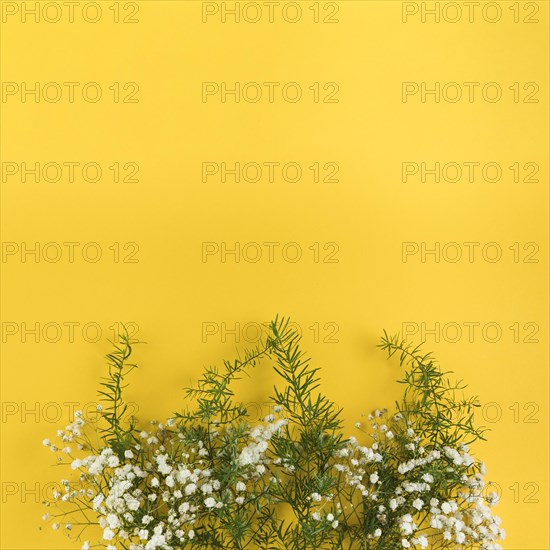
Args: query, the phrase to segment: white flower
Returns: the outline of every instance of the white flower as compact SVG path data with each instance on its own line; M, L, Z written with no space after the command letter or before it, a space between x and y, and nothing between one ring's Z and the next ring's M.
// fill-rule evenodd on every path
M413 542L418 545L423 549L429 548L428 547L428 540L425 535L420 535L417 539L413 539Z
M379 476L377 472L371 474L369 479L371 483L376 484L379 480Z
M93 504L93 508L94 510L98 510L105 497L104 496L104 495L100 493L94 498L92 502Z
M258 462L260 458L259 452L257 450L255 446L248 446L243 449L240 454L238 459L241 466L245 466L250 464L254 464Z
M81 549L82 550L89 550L90 548L89 541L85 541L82 546Z
M134 458L134 455L132 451L130 450L126 450L124 453L125 458L131 459Z
M165 536L159 533L155 533L155 534L146 545L145 548L147 550L152 550L160 547L164 547L166 542Z
M107 540L108 541L113 539L115 535L115 533L109 528L105 528L103 534L103 540Z
M412 534L416 528L416 526L413 522L412 516L409 514L407 514L402 517L401 516L400 528L403 533L403 534L408 535Z
M240 492L245 491L246 491L246 485L244 482L240 481L236 483L236 490Z
M110 529L118 528L120 525L120 521L118 517L114 514L110 513L105 519L106 519L106 523ZM111 539L106 539L109 540Z
M421 510L424 504L424 502L420 499L418 498L414 500L412 504L414 508L418 509L416 510Z
M463 459L460 455L458 451L449 447L444 447L444 449L445 453L448 458L452 459L453 463L458 466L462 464L463 463Z
M138 499L130 497L129 497L125 500L127 500L127 505L129 509L133 511L137 511L140 507L140 503Z
M216 504L217 504L215 499L211 497L208 497L208 498L204 500L204 503L207 508L212 508L216 506Z

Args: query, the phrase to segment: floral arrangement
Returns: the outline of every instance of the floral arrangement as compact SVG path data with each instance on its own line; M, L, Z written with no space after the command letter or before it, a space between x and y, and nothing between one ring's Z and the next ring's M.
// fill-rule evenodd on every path
M140 429L124 400L125 376L137 366L129 362L135 342L126 332L121 334L107 358L109 370L99 393L104 404L98 407L97 417L88 422L78 410L72 423L57 433L62 443L43 442L78 479L65 479L50 501L43 519L80 542L82 549L262 549L267 550L443 548L475 548L498 549L505 532L491 510L497 499L484 484L485 465L470 454L469 445L484 437L484 429L474 426L474 409L479 406L477 398L462 396L463 384L451 382L430 356L396 336L384 335L379 346L391 356L396 353L404 370L404 393L393 412L376 410L357 425L358 436L344 437L342 411L319 390L319 372L301 350L299 335L291 329L287 318L274 319L259 344L234 361L225 361L222 368L206 367L196 387L186 388L185 408L163 423L151 422L147 430ZM245 406L236 400L232 383L263 361L269 361L279 378L271 397L273 413L254 426Z

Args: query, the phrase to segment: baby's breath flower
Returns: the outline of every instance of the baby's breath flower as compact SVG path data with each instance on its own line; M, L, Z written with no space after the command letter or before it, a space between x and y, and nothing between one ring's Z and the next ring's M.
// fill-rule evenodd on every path
M240 481L236 483L236 490L240 492L245 491L246 491L246 485L244 482Z
M384 337L382 347L406 366L406 396L393 413L381 408L368 415L366 424L357 421L358 436L345 437L337 406L317 391L317 375L288 332L276 326L261 351L204 373L197 390L189 388L189 409L164 421L152 420L146 430L137 429L137 421L123 416L126 406L122 398L131 347L127 336L109 356L109 377L103 386L107 405L104 413L100 404L90 422L79 410L65 430L58 430L59 448L46 439L42 443L54 453L60 465L77 472L53 491L44 520L63 518L51 526L68 534L97 517L103 541L84 541L82 550L98 546L113 550L165 550L188 547L206 550L214 542L232 539L238 530L243 547L253 547L261 519L263 537L282 547L288 542L280 539L282 523L275 504L280 502L305 520L293 524L297 536L304 537L304 549L388 546L424 550L430 546L454 546L501 550L497 542L505 537L500 518L490 510L499 499L495 492L486 493L485 466L463 442L480 438L468 413L474 402L463 396L464 403L453 396L453 385L431 360L399 339ZM244 406L234 401L228 384L241 376L248 362L258 361L262 354L274 360L284 385L277 389L274 411L255 424ZM349 530L356 523L368 525L368 530ZM65 506L76 506L76 512L65 512ZM270 516L266 523L264 509Z

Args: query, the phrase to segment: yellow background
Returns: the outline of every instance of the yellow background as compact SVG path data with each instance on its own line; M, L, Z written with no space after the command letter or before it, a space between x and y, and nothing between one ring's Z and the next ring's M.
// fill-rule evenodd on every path
M63 476L40 441L68 423L69 402L79 407L94 400L114 322L134 322L146 344L136 352L141 369L133 373L129 399L139 404L139 418L164 418L180 406L183 387L197 378L203 365L220 363L253 338L254 323L266 322L277 313L288 315L303 328L305 347L323 370L325 392L345 407L349 430L361 412L392 404L399 395L398 366L375 348L383 329L399 332L405 322L431 327L457 322L465 331L455 343L451 327L439 339L427 332L425 348L467 381L484 405L490 439L473 450L487 461L489 476L503 491L497 510L507 531L506 550L549 549L548 518L548 75L548 2L537 2L539 23L513 22L512 2L500 2L502 20L489 24L478 14L473 22L421 22L419 14L402 23L401 1L340 1L337 23L313 23L312 2L300 2L304 16L296 23L285 22L277 8L274 23L221 22L219 14L202 23L201 1L139 1L138 23L113 23L112 1L100 2L104 15L96 24L83 21L77 6L74 23L23 22L17 13L1 25L1 61L3 82L100 82L104 95L101 101L49 102L10 96L2 100L2 162L97 162L105 169L101 181L22 182L15 176L2 183L2 241L17 243L81 242L74 262L21 261L21 255L7 256L2 264L3 333L2 378L2 549L51 549L80 547L53 532L40 532L42 508L31 491ZM201 182L201 163L206 162L298 162L305 172L300 182ZM402 162L498 162L504 170L500 182L421 182L417 177L401 182ZM403 104L400 85L404 82L498 82L504 90L501 101L448 102L420 101L418 94ZM299 82L305 94L300 102L266 101L200 100L203 82ZM202 242L299 242L304 254L299 263L284 262L278 253L274 262L220 261L219 255L201 261ZM503 259L491 264L477 254L473 262L422 261L418 254L402 262L402 242L469 242L500 243ZM245 387L245 398L262 403L274 380L264 366ZM308 87L315 82L338 82L338 103L315 103ZM114 103L109 88L115 82L138 82L138 103ZM313 183L309 167L315 162L339 164L338 183ZM114 162L139 164L138 183L114 183L109 168ZM516 103L509 88L513 83L538 82L538 103ZM538 182L514 182L508 167L515 162L539 164ZM509 245L536 242L538 263L515 262ZM337 242L337 263L314 262L310 245ZM137 263L113 262L114 243L138 243ZM88 242L100 243L104 255L98 263L84 262L78 252ZM97 323L103 331L97 344L84 340L80 328L87 323ZM501 341L489 343L480 330L489 322L502 327ZM46 335L21 337L21 323L51 327ZM65 327L57 343L53 324L78 323L72 343ZM222 337L221 325L248 327L249 333ZM470 343L464 323L480 323ZM538 325L537 342L524 342L531 328ZM519 343L514 341L513 323L521 327ZM205 323L219 331L204 338ZM521 19L528 13L525 1L519 4ZM333 9L320 2L321 17ZM327 343L335 323L339 332ZM320 325L320 338L310 327Z

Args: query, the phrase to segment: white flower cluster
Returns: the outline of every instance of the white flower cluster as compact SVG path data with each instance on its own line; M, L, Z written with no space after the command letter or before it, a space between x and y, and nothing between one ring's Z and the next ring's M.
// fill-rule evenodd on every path
M367 536L373 539L383 537L387 526L393 526L397 520L402 537L400 543L403 548L429 548L428 529L432 539L438 536L454 548L475 546L486 549L495 550L502 548L497 542L505 537L500 518L492 515L490 508L498 501L495 493L483 496L485 466L469 455L467 446L463 445L456 449L446 446L427 448L423 447L411 426L399 413L392 418L392 432L385 422L386 411L377 411L369 416L374 442L370 447L361 446L355 437L350 438L346 447L335 453L336 462L335 469L343 475L352 493L358 492L358 500L368 507L376 506L379 527ZM453 486L453 498L440 498L439 491L441 487ZM383 466L386 475L381 476L379 470ZM389 478L393 483L383 482Z
M87 503L102 531L101 545L109 550L115 550L117 543L131 550L175 550L193 546L205 525L219 514L236 515L245 507L276 501L275 487L296 475L291 455L277 456L272 445L273 436L287 437L288 419L271 414L257 426L220 426L216 421L201 431L179 426L173 418L163 425L152 421L150 431L140 431L122 450L115 447L93 448L87 429L97 436L98 428L93 422L90 427L78 410L74 422L57 433L62 444L57 446L46 440L42 442L78 473L78 481L62 480L60 490L54 492L50 505L60 509L60 514L51 512L43 516L57 530L71 531L72 526L63 507L73 504L78 512ZM378 541L386 547L420 549L435 547L464 548L473 546L490 550L501 549L497 541L505 537L498 517L492 515L491 508L498 500L494 493L484 497L486 467L469 455L467 446L425 445L409 423L399 413L388 419L385 410L369 415L372 443L367 447L352 436L335 450L327 470L336 482L329 490L312 491L304 496L316 533L338 533L362 513L372 518L370 531L364 534L365 548L375 547ZM86 550L93 545L87 540L81 547Z
M288 423L288 419L280 419L274 422L275 418L271 415L265 418L268 422L267 426L257 426L249 433L253 441L246 446L241 452L238 459L241 466L256 465L260 466L257 472L261 474L265 472L265 468L261 467L269 441L274 434L280 431L282 427Z
M265 489L264 480L271 462L266 453L271 437L289 422L270 414L263 424L250 428L238 440L240 447L235 454L233 462L238 472L233 478L230 487L215 476L207 464L211 449L224 450L223 442L215 443L224 435L218 430L211 430L204 441L185 442L184 433L172 432L172 437L166 437L166 427L175 425L173 419L165 425L152 422L155 431L139 433L139 443L134 443L119 457L112 448L107 447L80 458L74 458L72 449L56 447L48 439L42 442L54 452L63 452L69 456L71 469L78 471L81 488L74 490L66 479L62 482L65 492L54 491L52 504L89 502L89 508L97 514L97 522L103 530L102 542L109 549L116 548L111 543L120 541L131 550L145 550L181 548L195 537L195 525L200 523L202 518L226 506L241 506L249 496L256 499ZM73 423L58 434L62 441L78 442L78 450L90 450L89 440L83 436L85 423L79 410ZM45 514L42 519L51 520L54 514ZM51 525L56 531L62 526L56 522ZM87 540L81 548L88 549L91 545ZM64 523L63 527L70 530L70 523ZM278 480L269 474L270 482Z

